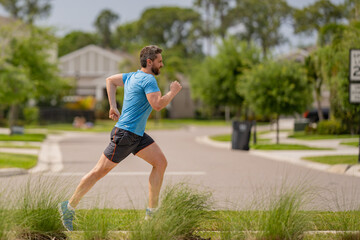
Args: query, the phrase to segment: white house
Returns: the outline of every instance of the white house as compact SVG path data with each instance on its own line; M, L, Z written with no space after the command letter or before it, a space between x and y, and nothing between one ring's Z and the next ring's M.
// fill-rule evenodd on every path
M61 73L63 77L71 77L75 79L76 83L76 96L94 96L98 102L104 98L106 91L106 83L105 79L109 76L113 74L119 73L119 64L123 61L132 57L124 53L107 50L94 45L90 45L63 56L59 60Z

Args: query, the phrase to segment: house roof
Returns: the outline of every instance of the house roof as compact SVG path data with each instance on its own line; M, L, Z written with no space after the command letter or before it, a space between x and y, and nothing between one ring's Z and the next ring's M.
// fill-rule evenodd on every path
M119 61L123 59L123 58L127 58L129 57L128 54L127 54L120 52L114 52L100 47L95 45L87 45L87 46L60 57L60 62L64 62L77 57L87 52L92 51L97 53L98 54L106 56L111 59L115 61Z

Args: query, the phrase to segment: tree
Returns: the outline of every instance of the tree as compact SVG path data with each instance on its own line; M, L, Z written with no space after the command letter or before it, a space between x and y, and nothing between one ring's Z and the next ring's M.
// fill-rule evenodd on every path
M213 57L207 57L199 67L194 68L194 71L191 77L191 84L194 95L194 97L200 99L205 103L211 106L226 106L233 107L240 111L244 100L243 93L239 93L236 89L236 84L238 77L242 75L246 69L251 69L256 64L260 62L260 51L254 46L249 46L244 42L240 42L233 37L224 40L222 45L218 47L218 54Z
M338 23L344 19L344 13L342 5L337 5L333 4L330 0L319 0L314 3L302 9L295 9L293 14L294 22L294 29L295 33L304 33L310 35L320 30L320 28L328 24L333 23Z
M113 46L112 43L112 34L111 25L115 23L119 18L119 16L115 13L108 9L103 9L97 17L94 23L95 26L101 39L101 46L106 48L110 48Z
M121 49L127 52L135 52L145 45L144 41L141 35L140 34L139 25L139 21L135 21L129 23L123 24L118 26L114 35L114 45L120 49Z
M329 87L330 91L330 99L332 116L341 121L352 134L358 133L360 117L359 118L360 106L358 105L350 104L349 99L349 82L348 78L349 70L349 49L354 48L360 48L360 23L355 21L350 24L351 25L345 26L342 30L338 32L338 36L334 36L331 43L321 48L322 56L321 75L325 80Z
M0 3L4 8L7 12L9 12L11 16L17 19L20 19L29 24L33 24L35 20L45 17L48 17L51 11L51 6L50 1L52 0L0 0Z
M284 42L285 40L284 36L280 32L280 27L290 16L292 9L285 0L237 0L235 8L231 9L228 16L232 21L231 25L238 25L243 26L244 30L239 35L240 38L249 42L253 41L260 44L264 57L266 57L269 50L274 47Z
M201 27L201 34L207 41L207 54L210 55L212 47L212 40L216 35L220 35L221 39L225 38L227 30L230 26L227 15L230 9L229 1L223 0L195 0L194 5L204 12L205 17L204 22Z
M58 56L60 57L76 50L91 44L96 44L99 42L98 37L97 35L90 33L78 31L72 31L63 37L59 40L58 49Z
M151 44L155 44L166 47L167 49L172 48L176 48L181 49L183 56L191 57L195 54L201 54L201 45L199 42L200 30L199 32L200 16L194 9L175 7L161 7L159 8L151 8L144 11L138 23L139 34L145 43Z
M271 61L258 65L244 75L244 84L238 84L238 91L244 95L247 102L256 114L275 115L277 126L277 143L279 143L279 119L280 115L290 115L303 112L312 101L311 87L307 81L304 70L298 63L292 62L277 62Z
M10 30L12 34L4 34L3 36L9 38L6 45L1 45L2 51L6 53L1 55L0 64L0 80L2 87L0 90L0 101L4 104L10 105L9 124L11 128L16 122L19 105L25 103L30 99L34 99L39 103L44 102L57 101L64 93L64 89L68 88L69 84L63 79L59 78L59 71L55 61L51 61L49 54L55 43L55 37L49 31L31 26L25 29L15 26ZM21 33L15 32L21 28Z
M359 21L360 19L360 1L358 0L345 0L344 6L343 6L345 11L345 15L349 21L353 20L355 21Z

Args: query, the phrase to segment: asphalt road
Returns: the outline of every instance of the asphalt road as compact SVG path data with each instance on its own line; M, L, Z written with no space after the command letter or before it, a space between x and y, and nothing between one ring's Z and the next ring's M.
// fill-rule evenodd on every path
M217 148L197 142L195 137L230 132L230 129L222 127L190 127L177 130L163 130L148 132L160 146L168 159L168 166L164 181L165 186L184 181L195 187L212 192L216 209L237 209L262 208L272 195L285 189L292 191L294 187L306 192L303 196L308 203L303 208L315 210L334 210L353 209L360 206L360 178L344 175L329 173L252 155L247 152ZM79 208L93 207L94 206L120 208L145 208L148 194L147 183L151 166L141 159L134 156L130 156L122 162L108 175L99 181L80 203ZM63 171L56 173L45 173L42 177L42 181L57 181L71 193L75 188L83 175L95 165L109 141L110 133L84 133L73 135L64 139L59 143L62 155ZM26 175L0 178L1 185L10 188L17 188L31 179L36 179L40 174L34 174L30 176ZM255 204L254 201L259 201L260 205Z

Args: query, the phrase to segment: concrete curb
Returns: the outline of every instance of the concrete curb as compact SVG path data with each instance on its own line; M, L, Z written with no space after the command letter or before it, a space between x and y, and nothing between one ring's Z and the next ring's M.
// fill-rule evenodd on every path
M7 177L11 176L27 174L28 172L27 170L18 168L8 168L6 169L0 169L0 177Z
M54 172L60 172L63 168L62 160L62 156L59 145L58 143L65 137L62 135L48 135L46 139L43 143L40 150L38 157L38 164L33 168L28 171L28 172L32 174L37 173L49 171Z
M14 168L0 169L0 177L6 177L27 174L31 174L43 172L47 171L58 172L62 170L63 168L61 151L58 143L65 137L61 135L48 135L47 137L41 145L40 150L35 150L38 154L38 161L35 167L28 170L18 168Z

